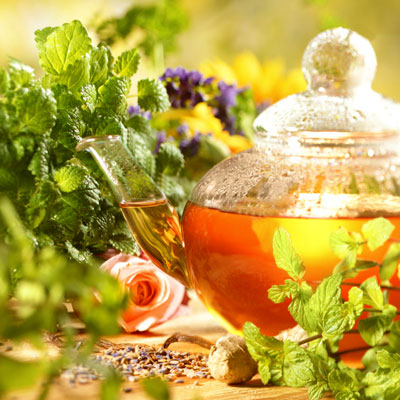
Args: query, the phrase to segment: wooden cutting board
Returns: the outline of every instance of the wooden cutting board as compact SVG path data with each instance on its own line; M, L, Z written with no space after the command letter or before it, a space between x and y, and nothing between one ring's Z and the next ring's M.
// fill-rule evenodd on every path
M257 375L249 382L241 385L227 385L212 379L191 379L184 377L184 383L170 383L171 400L198 400L202 399L213 400L255 400L259 399L308 400L307 389L264 386ZM126 334L105 338L114 343L139 343L158 346L164 342L167 337L177 332L182 332L201 336L213 342L227 332L216 322L193 293L190 305L192 309L192 314L171 320L147 333L137 334ZM72 387L66 380L58 379L52 386L48 398L50 400L68 400L99 399L99 383L95 381L85 384L76 384ZM127 389L129 392L122 391L121 399L150 400L143 391L139 383L128 383L123 384L123 389ZM185 352L206 353L209 351L196 345L185 343L172 343L169 349ZM37 389L7 396L7 400L35 400L38 393ZM15 350L15 355L24 358L34 358L34 354L29 347L23 347ZM328 396L323 399L333 398Z

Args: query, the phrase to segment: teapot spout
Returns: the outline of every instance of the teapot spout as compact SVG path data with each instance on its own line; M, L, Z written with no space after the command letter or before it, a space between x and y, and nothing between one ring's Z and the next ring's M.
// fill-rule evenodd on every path
M181 227L177 213L166 197L157 187L153 181L139 166L131 154L123 144L119 136L109 136L89 137L80 141L76 147L77 151L88 150L105 175L121 208L123 214L133 236L145 254L162 270L188 287L191 286L185 261L184 246Z

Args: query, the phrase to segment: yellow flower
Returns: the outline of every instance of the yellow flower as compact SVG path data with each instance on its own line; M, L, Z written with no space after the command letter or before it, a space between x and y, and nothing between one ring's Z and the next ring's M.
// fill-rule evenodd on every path
M251 147L250 141L246 138L242 136L236 135L231 136L228 132L223 130L223 126L220 120L214 116L211 108L206 103L203 102L199 103L191 109L171 109L159 115L159 120L170 121L179 121L180 124L187 124L189 132L192 136L197 132L204 134L211 134L227 146L232 153L237 153ZM168 134L176 137L176 130L172 130Z
M230 84L234 83L241 87L250 86L253 92L255 103L260 104L266 102L275 102L291 94L306 90L306 83L300 69L293 69L286 73L285 64L283 59L274 59L261 64L254 54L249 52L245 52L237 56L231 66L220 60L213 62L206 62L201 65L199 69L206 77L215 77L219 80L223 80Z

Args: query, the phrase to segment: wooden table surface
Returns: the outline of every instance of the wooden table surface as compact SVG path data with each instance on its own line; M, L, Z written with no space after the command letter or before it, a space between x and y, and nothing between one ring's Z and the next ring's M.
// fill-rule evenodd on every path
M254 400L259 399L304 400L308 399L307 389L264 386L257 375L250 382L240 385L227 385L212 379L197 379L197 385L194 379L184 378L184 383L170 383L171 400L198 400L202 399L213 400ZM167 337L177 332L199 335L213 342L227 332L212 317L196 297L191 295L192 299L190 303L193 312L189 315L176 318L161 325L148 333L138 334L124 334L106 339L115 343L140 343L157 346L163 343ZM48 396L48 400L74 400L99 399L99 383L95 381L87 384L78 384L71 386L67 380L59 379L53 385ZM132 388L129 393L121 392L121 399L150 400L143 391L139 383L125 382L123 388ZM173 350L186 351L198 353L207 353L207 350L192 344L184 343L174 343L169 347ZM6 400L35 400L37 395L37 390L24 391L7 396ZM31 349L22 347L16 350L17 356L27 358L32 356ZM333 397L324 397L325 400Z

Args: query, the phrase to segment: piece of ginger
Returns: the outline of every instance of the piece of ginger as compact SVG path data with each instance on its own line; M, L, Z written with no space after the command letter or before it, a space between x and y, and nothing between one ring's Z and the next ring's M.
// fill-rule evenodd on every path
M228 384L243 383L251 379L257 371L257 363L253 360L248 351L244 339L240 336L228 334L219 338L215 345L211 347L208 362L208 367L211 375L216 379L224 382Z

